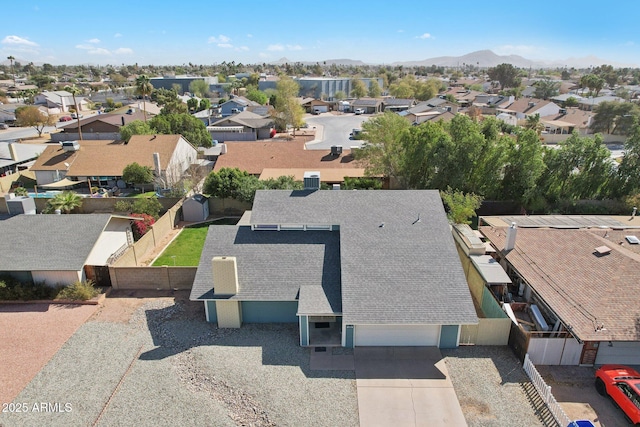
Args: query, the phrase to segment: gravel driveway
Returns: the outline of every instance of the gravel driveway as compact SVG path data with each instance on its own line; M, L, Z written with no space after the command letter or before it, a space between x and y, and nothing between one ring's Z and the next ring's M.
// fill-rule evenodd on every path
M44 425L49 426L232 426L241 425L264 426L358 426L357 396L353 371L309 371L309 350L299 347L297 325L246 325L236 330L219 330L213 325L203 322L202 305L180 300L174 302L166 299L147 302L135 311L128 322L101 321L100 316L82 326L15 400L12 411L0 414L0 426Z

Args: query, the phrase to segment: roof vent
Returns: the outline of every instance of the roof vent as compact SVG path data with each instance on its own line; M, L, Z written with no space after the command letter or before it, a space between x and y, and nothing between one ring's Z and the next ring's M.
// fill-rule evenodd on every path
M334 145L336 146L331 146L331 155L334 156L340 156L342 153L343 147L340 145Z
M608 247L603 245L595 248L595 253L599 256L601 256L609 254L611 252L611 248Z
M309 171L304 173L303 180L305 190L320 190L320 171Z
M633 244L640 244L640 239L638 239L638 237L634 235L628 235L624 237L626 239L628 243Z
M566 115L567 114L567 110L568 109L563 108L559 109L559 113L563 115Z

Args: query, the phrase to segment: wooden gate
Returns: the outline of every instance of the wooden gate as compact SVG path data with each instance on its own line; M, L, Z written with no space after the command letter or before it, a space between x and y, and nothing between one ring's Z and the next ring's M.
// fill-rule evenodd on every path
M85 265L85 274L88 280L92 280L96 286L105 287L111 287L111 279L108 266L95 266Z

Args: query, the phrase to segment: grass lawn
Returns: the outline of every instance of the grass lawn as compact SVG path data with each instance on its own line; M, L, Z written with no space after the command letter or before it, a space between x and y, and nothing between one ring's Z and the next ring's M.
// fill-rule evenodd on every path
M155 261L152 266L173 266L175 261L175 266L198 266L201 254L208 230L208 225L235 225L239 219L224 218L220 220L204 223L194 227L186 227L180 233Z
M155 196L155 191L150 191L152 192L138 193L131 193L126 197L133 198L150 198Z

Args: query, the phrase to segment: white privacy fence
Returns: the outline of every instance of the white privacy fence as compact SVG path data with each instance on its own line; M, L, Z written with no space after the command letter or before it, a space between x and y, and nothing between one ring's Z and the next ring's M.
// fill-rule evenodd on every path
M566 414L551 392L551 387L548 386L529 358L529 354L526 353L523 368L529 377L536 390L548 408L555 419L561 427L567 426L572 422Z

